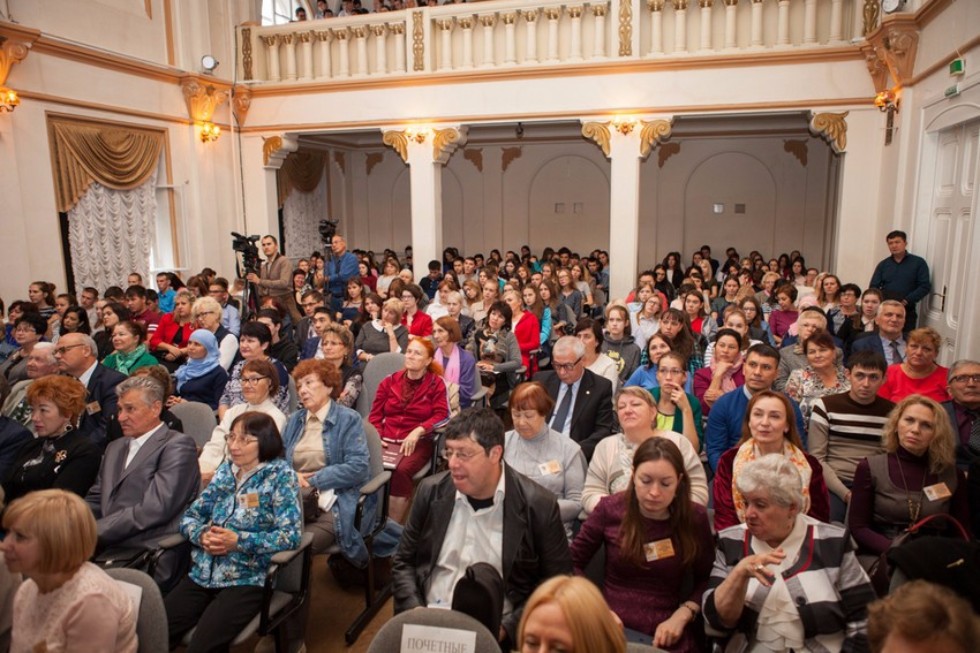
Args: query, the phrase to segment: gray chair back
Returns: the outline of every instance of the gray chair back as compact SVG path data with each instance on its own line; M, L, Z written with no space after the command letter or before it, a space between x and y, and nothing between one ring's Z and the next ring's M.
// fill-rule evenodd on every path
M363 419L364 427L370 458L370 477L374 478L384 471L382 447L380 436L374 426L366 419Z
M662 649L650 645L646 645L638 643L627 643L627 653L667 653Z
M203 447L210 439L217 422L214 412L208 405L200 402L181 402L174 405L170 410L182 422L185 434L191 436L199 448Z
M107 574L115 580L132 584L142 588L142 595L137 620L138 653L167 653L169 649L167 617L161 593L155 581L147 574L139 570L122 568L110 568L105 570Z
M291 374L288 377L288 410L287 417L291 415L298 409L299 405L298 393L295 380Z
M365 367L363 374L363 385L355 406L356 410L366 419L369 415L378 387L381 381L388 376L404 368L404 355L399 353L384 353L376 356L369 361Z
M484 625L468 615L456 611L432 608L418 608L394 616L381 628L367 649L367 653L388 653L401 650L401 639L403 626L407 624L462 630L476 633L475 653L499 653L500 647L496 639Z

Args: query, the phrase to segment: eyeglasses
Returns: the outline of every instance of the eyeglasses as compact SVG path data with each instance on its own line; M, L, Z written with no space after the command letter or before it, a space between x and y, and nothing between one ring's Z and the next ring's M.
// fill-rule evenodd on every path
M241 377L241 383L243 386L250 385L256 385L259 381L270 378L266 376L254 376L252 377Z
M557 371L570 372L582 361L583 357L579 357L578 359L571 363L553 363L553 368Z
M317 302L305 302L301 304L304 308L311 308L315 307L319 305Z
M57 356L63 356L68 350L79 347L86 346L82 343L72 345L59 347L54 350L54 354Z
M966 382L980 383L980 374L962 374L950 378L950 383L968 383Z
M236 442L245 445L247 445L258 442L258 438L242 434L229 433L224 437L226 444L232 444Z
M662 374L667 377L679 376L685 374L685 370L677 368L659 368L658 372Z
M442 458L448 462L454 457L455 457L461 462L465 463L471 460L481 453L484 453L481 451L465 451L461 450L445 449L442 453Z

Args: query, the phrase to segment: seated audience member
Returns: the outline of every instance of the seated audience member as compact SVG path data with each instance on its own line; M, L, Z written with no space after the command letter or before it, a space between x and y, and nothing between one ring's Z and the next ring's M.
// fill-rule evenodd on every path
M722 327L734 330L740 335L741 345L740 353L743 358L748 349L753 345L763 343L768 344L768 339L755 339L750 336L750 328L748 319L744 311L733 304L728 306L724 311ZM709 367L714 355L715 343L717 339L717 331L715 335L715 340L708 344L704 354L704 366Z
M187 650L219 650L232 642L243 628L261 610L267 570L274 553L296 548L300 543L303 520L297 475L283 455L283 443L274 420L264 413L246 412L235 418L226 439L230 460L219 467L211 481L180 519L180 530L192 545L192 564L190 572L166 597L165 603L171 648L178 646L186 633L196 627ZM246 497L252 502L246 506L241 497Z
M133 601L119 583L89 561L96 548L97 528L91 512L83 500L74 493L55 488L32 493L12 503L3 514L3 526L7 534L0 546L8 571L25 576L15 596L10 650L17 652L88 650L110 653L133 653L137 652L136 613Z
M358 360L365 363L369 361L376 355L383 353L403 353L408 343L409 333L407 328L401 323L404 306L400 298L390 298L385 301L381 309L380 317L364 324L358 334L355 344Z
M460 342L465 343L469 342L476 328L476 324L472 317L466 314L463 309L463 299L461 294L457 291L452 291L447 293L445 305L448 311L448 315L456 320L460 327L461 335Z
M478 388L476 362L472 355L460 345L461 332L459 323L448 314L436 319L433 325L433 334L432 339L435 346L435 361L443 371L443 378L449 388L451 383L456 386L458 393L457 409L467 409L472 403L472 399Z
M699 334L695 334L691 329L687 314L679 310L671 308L664 312L661 321L660 333L667 338L671 350L681 353L687 361L688 377L693 384L693 377L697 370L703 368L703 357L706 345L706 339Z
M409 518L393 563L394 612L398 614L416 607L450 607L462 597L456 597L457 583L474 563L487 563L498 573L496 592L505 598L499 634L502 650L510 650L517 642L517 628L526 599L545 580L559 574L569 574L572 570L567 541L556 499L553 494L503 463L505 434L503 422L489 409L469 409L450 421L447 427L445 450L449 471L424 479L417 490ZM465 532L472 541L472 546L457 547Z
M0 373L8 383L13 384L27 379L27 359L36 344L42 341L48 327L47 321L38 313L25 313L14 323L13 336L18 346L0 366Z
M713 344L713 355L705 367L697 371L694 376L694 394L701 403L704 414L709 414L712 405L724 394L744 385L745 379L742 369L742 335L732 329L726 327L719 330Z
M747 405L752 396L764 390L772 390L777 373L780 352L766 345L756 345L750 348L743 365L745 384L741 387L723 395L715 403L709 416L705 433L705 448L710 466L715 469L722 454L736 445L741 437ZM806 449L805 431L801 413L797 404L791 400L795 416L797 431L801 438Z
M776 287L774 292L777 306L769 314L768 320L772 335L777 347L782 345L782 340L788 333L790 327L796 322L799 315L795 305L798 295L796 287L789 282Z
M569 333L573 330L578 318L573 312L569 305L559 300L560 294L554 281L545 278L538 284L538 291L544 306L544 311L551 322L552 327L549 341L553 343L560 337Z
M980 361L962 359L953 363L949 369L947 389L951 399L943 403L957 438L957 464L960 469L965 469L975 459L980 458Z
M333 323L332 312L330 306L318 306L313 309L311 323L315 335L307 339L300 352L299 360L319 359L323 357L320 348L321 340L321 335L326 326Z
M271 399L282 412L287 413L289 404L288 391L288 381L289 375L282 363L267 354L272 338L271 333L267 326L259 322L248 322L242 326L242 332L239 341L239 351L241 358L232 369L219 402L218 415L220 420L229 408L244 402L241 379L244 365L251 360L264 360L270 362L276 369L278 377L278 389Z
M333 401L331 396L340 385L340 376L335 367L323 360L302 361L293 372L302 407L290 416L283 434L286 458L298 474L301 491L310 493L314 487L319 493L319 506L322 511L319 515L305 515L305 530L313 535L313 552L324 553L336 543L340 548L343 558L359 568L367 565L368 553L362 535L354 527L355 515L359 508L360 488L370 479L370 457L362 419L356 412ZM377 507L370 498L364 507L365 517L362 528L369 528L373 522L372 515ZM390 555L394 550L381 551L376 547L374 552L380 556Z
M839 303L837 307L827 312L828 320L828 330L844 342L848 341L855 332L864 330L861 321L861 311L858 305L858 300L861 295L861 288L852 283L842 285L838 297Z
M605 333L601 348L602 353L609 357L617 365L618 375L618 384L623 383L628 380L639 366L641 357L641 349L634 341L630 329L629 311L622 305L612 304L606 310Z
M541 330L540 323L534 313L524 309L521 293L516 290L508 289L502 293L502 299L511 310L510 330L517 341L521 354L521 363L528 371L529 376L536 372L537 361L531 359L531 352L539 350Z
M340 321L345 324L350 324L357 319L363 308L364 298L368 290L359 276L349 280L346 285L344 294L344 298L339 317Z
M823 396L845 392L850 388L843 365L838 359L834 341L829 332L822 330L817 330L801 343L806 357L805 367L793 370L788 378L784 392L795 401L799 403L804 422L808 427L814 402Z
M855 471L848 517L848 526L862 554L877 557L890 547L894 538L924 517L937 514L950 514L969 530L970 524L966 479L962 471L957 470L955 463L956 439L945 410L933 400L919 395L912 395L900 401L890 414L881 436L885 453L869 457L859 462Z
M519 385L511 394L509 406L514 428L505 435L504 460L507 465L552 492L556 497L567 536L571 539L574 525L582 509L582 491L585 479L587 464L578 444L552 429L545 420L554 407L554 401L539 382L527 382Z
M127 376L137 369L148 366L159 365L158 361L148 350L145 343L145 334L143 325L137 321L127 320L119 323L114 327L112 336L113 352L106 357L102 364L106 367Z
M410 336L430 337L432 328L432 318L419 308L425 292L414 283L404 287L400 296L404 309L401 319L401 324L406 327Z
M14 335L14 329L17 322L25 313L38 313L37 309L31 301L19 300L11 303L8 310L6 318L6 322L3 328L3 337L0 341L0 362L5 361L10 354L20 347ZM0 316L2 316L2 310L0 310Z
M631 387L620 390L616 396L617 417L622 432L602 440L598 444L590 461L582 495L582 507L587 514L593 512L602 498L622 491L628 488L632 471L632 460L637 449L649 439L659 437L671 441L682 455L684 471L690 485L692 500L702 505L707 504L709 494L705 473L696 450L683 435L670 431L657 428L657 408L650 393L642 388Z
M635 343L641 352L645 349L650 338L659 331L661 318L664 308L660 294L655 294L648 297L642 304L636 312L629 312L630 320L630 331Z
M235 331L233 332L224 325L224 318L220 303L213 297L203 297L195 300L192 311L194 320L199 328L208 330L214 335L220 355L219 360L221 367L227 371L231 369L239 348L238 338L241 328L240 322L234 323ZM230 305L231 310L237 314L237 309Z
M112 334L114 327L121 322L131 319L131 313L123 304L115 302L107 302L100 308L101 322L101 327L93 332L92 336L98 347L98 358L101 362L113 351ZM145 326L145 322L139 322Z
M191 437L168 428L160 419L163 408L164 388L153 378L139 376L123 380L116 389L118 396L118 422L124 437L108 444L97 478L85 498L97 519L99 552L110 555L112 551L148 548L162 537L177 532L180 517L200 488L200 475L198 471L196 445ZM176 561L165 555L158 570L158 581L172 579Z
M541 651L587 651L591 653L626 653L626 642L621 623L616 620L597 587L590 581L581 577L560 575L547 580L538 587L527 601L518 631L518 644L520 653L537 653Z
M700 612L700 602L707 585L714 555L711 530L706 509L692 498L692 484L685 457L674 443L654 436L640 444L630 462L622 490L603 498L589 516L572 544L571 553L576 573L581 574L600 547L605 546L605 562L603 592L611 610L622 620L630 640L678 651L698 651L693 623Z
M0 415L0 479L6 478L12 466L17 459L20 448L26 443L34 439L32 433L19 422L5 415ZM5 403L10 393L10 385L0 376L0 404ZM0 601L2 601L2 592L0 592ZM2 506L2 498L0 498L0 506Z
M237 338L238 334L240 333L241 317L239 309L231 300L229 283L227 279L222 277L216 277L210 281L209 288L209 296L213 299L218 302L221 314L220 319L220 325L226 330ZM209 328L202 323L200 323L203 328Z
M848 532L840 526L823 523L804 514L801 478L797 467L779 454L771 454L746 464L736 478L737 488L745 503L746 521L721 531L712 575L702 604L708 636L729 638L725 650L803 651L808 650L865 650L867 605L874 599L874 590L855 556Z
M161 421L172 431L184 432L183 422L168 409L174 389L173 378L162 365L140 368L134 371L131 377L145 376L156 380L164 389L164 407L160 415ZM109 441L123 437L117 419L110 422L109 435Z
M853 354L848 360L845 375L849 384L849 391L823 397L814 401L808 431L809 451L823 466L824 477L830 493L831 520L843 523L850 499L855 470L860 460L881 453L881 433L894 403L878 396L877 391L883 382L886 366L882 356L874 352L865 351Z
M272 397L276 396L279 385L277 370L268 360L249 360L243 367L241 377L241 387L244 401L230 408L213 431L211 438L204 446L198 459L202 481L206 485L212 478L216 470L227 457L226 438L230 432L231 424L237 417L246 412L260 412L271 417L280 433L286 428L287 416L272 402Z
M59 333L62 334L76 332L88 335L92 334L92 329L86 309L76 305L72 305L66 309L61 322Z
M556 403L556 408L548 418L548 422L552 429L569 437L580 445L588 462L597 444L612 433L614 427L612 382L585 368L584 361L586 346L578 337L564 336L556 342L552 355L552 370L540 372L533 378L542 384Z
M281 315L275 309L263 309L257 312L257 321L266 325L270 330L272 341L269 348L269 355L282 363L287 371L291 371L299 361L299 350L291 336L283 336L282 332L283 324Z
M617 364L601 351L604 340L601 325L596 321L590 318L580 318L576 324L574 330L574 335L584 343L584 349L583 366L598 376L605 378L611 383L613 392L617 391L619 384L619 373Z
M948 381L948 369L936 363L942 340L938 332L930 327L922 327L911 331L907 336L906 355L903 361L889 365L885 378L885 382L879 390L879 395L895 402L913 394L925 396L939 402L948 401L950 397L947 389Z
M6 501L12 501L33 491L52 488L64 489L84 497L95 480L102 457L101 449L88 438L73 428L85 408L86 388L77 379L61 376L48 376L33 382L27 390L27 400L31 407L32 421L36 438L28 439L13 450L16 456L1 480Z
M889 365L898 364L905 360L907 345L903 330L906 314L905 307L897 300L885 300L880 303L874 320L875 332L862 334L854 339L851 345L850 352L870 350L881 354Z
M813 334L819 330L825 331L827 323L826 317L818 307L806 307L801 310L796 324L797 332L795 336L788 336L783 339L783 346L779 349L780 361L778 373L775 385L777 390L784 391L790 375L794 370L804 368L807 362L804 344ZM841 359L844 354L839 350L836 355Z
M661 430L674 432L682 435L690 442L696 454L703 449L703 420L701 402L685 388L689 385L683 357L678 352L669 352L661 357L657 372L657 386L649 389L657 408L656 427Z
M302 296L301 305L304 315L295 325L295 341L301 352L306 350L306 344L308 340L317 338L318 334L314 327L313 318L316 309L324 306L323 294L316 290L308 290Z
M139 284L129 285L125 293L125 305L130 314L131 318L144 324L148 335L154 334L159 324L162 319L162 315L154 310L149 303L148 290Z
M96 356L97 346L91 337L83 334L73 333L61 338L54 351L61 371L81 381L87 387L86 408L77 427L78 431L87 436L101 447L105 446L108 426L116 419L117 396L116 387L127 377L98 363Z
M472 341L469 344L470 352L476 360L477 370L481 377L481 383L489 389L491 407L496 408L502 407L506 401L511 388L515 387L517 380L516 372L521 366L521 355L519 343L510 329L513 314L510 308L504 301L496 301L488 305L488 312L483 324L477 328Z
M427 338L413 337L406 348L404 369L385 378L379 385L370 411L369 420L384 441L400 443L401 458L392 472L389 516L399 523L403 523L412 493L414 475L430 463L433 455L434 431L449 418L448 395L440 366L434 360L435 348Z
M740 308L745 316L749 331L749 337L750 341L755 341L762 342L766 344L773 345L773 340L769 324L764 318L764 310L762 305L756 297L750 296L741 301Z
M738 477L746 465L759 458L772 454L780 455L796 468L802 483L801 489L803 500L799 510L815 519L829 523L829 498L821 464L813 457L804 451L791 414L790 400L780 392L764 391L754 395L748 404L742 437L736 448L729 449L719 460L713 486L714 525L717 532L746 520L746 497L739 491Z
M173 282L177 276L172 273L166 272L161 272L156 275L156 281L158 289L160 311L163 313L169 313L175 308L176 293L183 284Z
M42 342L36 344L27 360L27 370L28 378L13 385L8 385L5 379L0 382L0 388L6 389L2 406L2 415L29 430L33 429L31 418L31 408L26 396L27 390L34 381L45 376L54 375L59 372L59 365L54 353L56 347L53 343ZM6 451L6 447L0 446L0 452ZM9 451L9 455L13 455L14 451Z
M646 361L640 365L626 382L623 387L637 386L650 389L658 386L657 375L658 365L662 356L671 350L669 340L666 336L658 332L651 336L647 341Z
M149 349L168 370L173 372L183 363L186 356L186 346L190 336L194 329L192 313L192 306L196 299L194 293L188 290L182 290L177 293L174 308L172 312L164 314L149 340Z
M330 324L324 327L321 337L321 348L322 358L336 367L341 375L341 385L336 400L342 407L353 408L362 389L363 383L363 371L361 367L354 365L352 360L353 352L354 338L349 329L341 324Z
M187 362L176 370L174 376L176 380L176 393L167 404L171 405L184 401L198 402L206 404L213 410L217 410L228 376L227 372L220 364L220 354L215 336L208 329L198 329L192 333L187 346Z
M980 640L980 619L967 601L948 588L922 580L915 580L902 585L868 607L868 638L871 653L926 653L940 650L944 653L972 653Z

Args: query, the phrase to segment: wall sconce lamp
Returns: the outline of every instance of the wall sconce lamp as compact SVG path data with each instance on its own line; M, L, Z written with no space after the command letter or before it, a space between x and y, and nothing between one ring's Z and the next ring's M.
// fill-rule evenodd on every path
M200 136L203 143L207 143L216 141L220 137L221 131L220 127L211 122L203 122L201 128L201 132Z
M885 136L885 144L886 146L891 144L894 131L894 114L898 112L900 100L896 89L885 89L876 94L874 101L875 106L881 111L887 114Z
M0 86L0 113L7 112L11 112L20 104L20 99L15 90Z

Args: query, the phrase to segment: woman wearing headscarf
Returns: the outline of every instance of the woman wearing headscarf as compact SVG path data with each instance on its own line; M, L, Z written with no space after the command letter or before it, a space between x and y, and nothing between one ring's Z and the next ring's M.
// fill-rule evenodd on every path
M210 330L202 328L196 330L191 334L187 347L187 362L175 371L176 393L170 404L185 401L193 401L207 404L216 411L229 375L220 364L221 354L216 337Z

